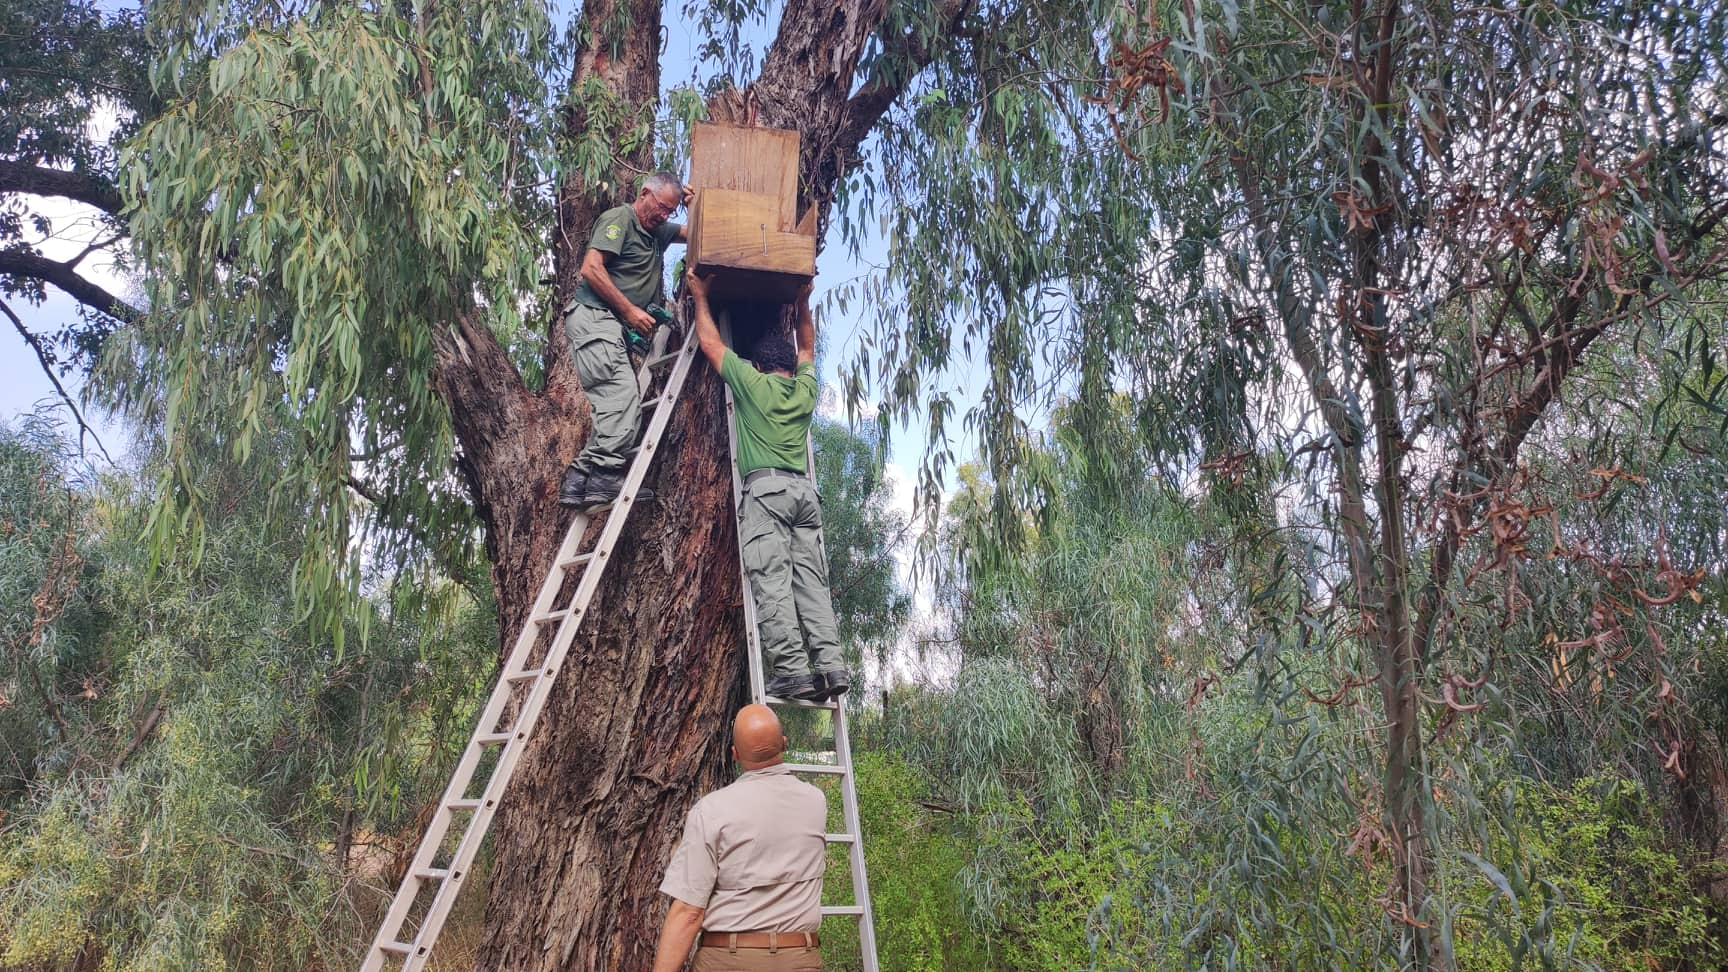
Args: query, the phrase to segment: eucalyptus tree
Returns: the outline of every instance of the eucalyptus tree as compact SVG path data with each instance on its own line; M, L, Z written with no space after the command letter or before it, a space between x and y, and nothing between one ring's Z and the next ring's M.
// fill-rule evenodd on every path
M157 547L198 543L205 504L185 444L205 434L244 462L266 415L283 414L305 457L278 486L305 501L304 549L292 576L293 591L339 652L350 651L341 611L360 594L361 556L447 556L480 533L506 644L524 621L566 521L551 487L587 430L587 411L555 312L570 295L589 226L599 211L627 197L634 176L679 154L658 123L662 4L643 0L581 3L561 33L542 3L169 3L150 5L151 82L166 104L130 143L119 169L139 266L150 282L150 312L113 341L102 380L114 400L164 428L170 460L149 534ZM689 802L721 780L725 764L724 715L739 701L742 646L719 385L705 371L693 377L656 463L657 506L632 520L499 822L482 969L641 968L658 919L657 872ZM971 10L966 0L908 3L790 0L752 81L673 97L674 114L797 128L802 135L800 206L825 222L875 123ZM766 4L690 4L687 12L708 25L721 50Z
M87 369L99 354L108 333L139 314L126 295L113 292L89 269L102 260L124 262L126 229L115 174L117 149L155 105L143 73L149 50L137 12L104 13L92 0L20 0L7 6L7 22L0 33L0 147L0 311L34 353L41 367L58 387L62 373ZM47 328L28 325L18 304L39 304L54 291L76 300L80 317ZM64 260L50 256L50 238L88 238L83 250ZM77 415L76 404L61 386L62 396Z
M1584 530L1596 502L1640 503L1635 471L1620 468L1650 436L1666 437L1672 410L1637 428L1578 429L1618 385L1656 386L1722 410L1722 315L1690 310L1720 282L1728 256L1724 12L1714 3L1648 5L1589 1L1536 4L1185 2L1144 4L1035 4L1027 16L984 5L990 43L955 46L882 135L881 167L895 248L881 294L903 295L908 307L884 315L856 362L855 395L874 381L891 418L927 407L939 445L954 407L936 379L969 347L980 359L987 385L965 422L977 433L996 511L986 545L1010 552L1049 483L1030 462L1029 410L1060 396L1103 429L1112 390L1127 389L1159 461L1224 485L1274 457L1279 525L1313 541L1257 598L1281 637L1249 643L1330 652L1339 674L1317 697L1377 694L1383 772L1357 799L1374 810L1368 832L1394 865L1385 923L1404 943L1396 962L1423 969L1451 966L1451 913L1434 888L1438 774L1424 741L1494 697L1508 652L1529 650L1507 626L1525 610L1532 563L1555 558L1590 576L1557 636L1599 669L1632 651L1643 661L1631 704L1655 713L1642 728L1674 773L1694 758L1677 734L1674 696L1694 683L1661 649L1662 608L1699 583L1686 551L1598 547ZM1719 427L1693 447L1721 451ZM935 447L925 489L947 456Z

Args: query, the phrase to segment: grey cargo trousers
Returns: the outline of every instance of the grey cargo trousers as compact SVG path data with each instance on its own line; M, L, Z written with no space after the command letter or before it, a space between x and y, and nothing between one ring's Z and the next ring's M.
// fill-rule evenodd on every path
M823 548L821 510L813 483L801 476L769 476L745 485L740 524L742 558L754 595L764 660L770 677L797 676L843 667Z
M566 312L565 327L578 377L592 407L592 431L572 466L585 474L600 470L622 471L637 437L641 415L640 392L621 329L624 325L611 312L576 303Z

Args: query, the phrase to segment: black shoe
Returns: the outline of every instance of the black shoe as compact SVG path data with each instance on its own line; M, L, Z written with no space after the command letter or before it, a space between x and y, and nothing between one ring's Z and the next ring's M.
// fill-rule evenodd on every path
M767 683L764 689L766 695L777 699L820 700L820 695L815 699L811 699L812 694L819 690L815 675L777 676Z
M825 698L836 699L847 692L850 686L850 676L844 669L836 669L821 673L817 676L823 680Z
M559 490L559 502L562 507L574 507L582 505L585 488L588 477L587 473L572 466L566 469Z
M594 470L588 474L581 500L581 506L590 509L611 503L620 495L626 475L622 471L604 470ZM655 499L655 492L645 484L637 489L635 496L636 502L647 502Z

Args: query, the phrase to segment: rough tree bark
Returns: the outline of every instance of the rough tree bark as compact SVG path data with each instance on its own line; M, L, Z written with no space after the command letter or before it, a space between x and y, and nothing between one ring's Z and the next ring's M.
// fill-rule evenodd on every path
M494 862L480 970L634 970L648 966L663 904L656 887L688 806L728 775L725 720L743 697L740 592L720 386L704 363L695 364L649 479L661 499L633 514L494 829ZM484 530L506 646L524 620L569 517L555 503L559 473L587 433L587 406L573 374L557 318L549 322L546 386L529 389L494 336L475 320L458 321L440 337L437 389L450 405L460 448L460 464ZM800 210L816 205L825 219L839 180L856 160L858 145L934 46L930 34L881 38L893 53L870 77L859 78L859 62L886 14L886 0L790 0L760 76L747 91L722 93L709 103L712 117L800 129L803 140ZM627 105L650 112L658 96L659 3L631 0L624 17L611 0L589 0L580 15L585 33L571 87L598 82ZM615 165L608 187L564 185L553 247L558 302L568 296L594 215L617 201L650 156L647 146ZM970 6L969 0L943 0L933 6L938 28L952 25ZM566 122L574 132L588 124L579 106Z

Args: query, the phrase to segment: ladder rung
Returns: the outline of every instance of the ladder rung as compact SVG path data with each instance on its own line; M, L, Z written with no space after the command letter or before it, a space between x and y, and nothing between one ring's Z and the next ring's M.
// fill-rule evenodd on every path
M834 916L848 916L861 917L863 913L863 907L856 905L845 905L841 906L822 906L820 912L823 917Z
M557 623L561 621L570 614L570 610L567 608L552 611L546 614L533 618L534 624L542 624Z
M522 671L506 675L505 678L506 682L517 683L527 681L532 681L547 673L547 669L543 668L526 669Z
M583 565L588 563L594 559L595 553L592 551L577 555L560 563L559 567L566 570L570 568Z
M813 773L837 775L845 775L847 771L843 766L824 764L786 764L787 769L793 772Z
M479 799L475 798L463 798L450 801L446 804L446 808L453 811L458 810L471 811L478 810L483 802Z
M827 843L835 844L842 843L855 843L856 839L853 834L841 833L829 833L824 835Z
M499 745L507 743L512 739L513 733L495 733L479 734L475 735L474 740L478 745Z
M449 875L450 871L446 868L424 868L415 870L414 875L417 879L435 881L444 881Z
M682 352L682 348L649 358L644 367L652 369L670 361L676 360Z
M771 696L764 696L764 703L768 705L791 708L801 708L825 710L831 710L835 709L835 703L830 701L818 702L798 699L782 698Z
M396 941L387 943L378 946L379 950L390 953L405 955L409 955L413 954L415 947L413 944Z

